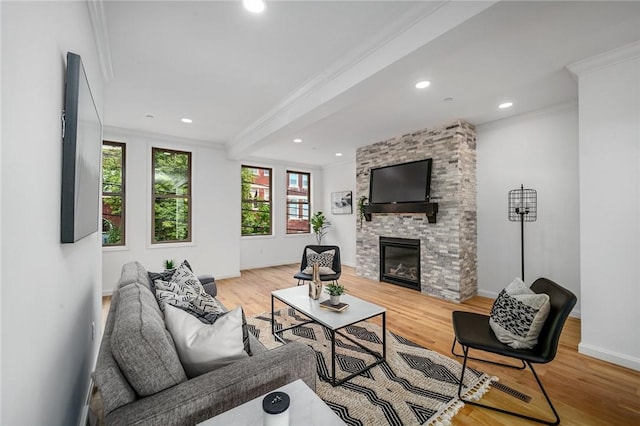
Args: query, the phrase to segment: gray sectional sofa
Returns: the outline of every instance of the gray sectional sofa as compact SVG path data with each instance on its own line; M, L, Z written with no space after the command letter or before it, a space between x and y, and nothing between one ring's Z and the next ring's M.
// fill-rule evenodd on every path
M118 425L193 425L295 380L301 379L315 391L316 363L314 351L303 344L294 342L273 350L268 350L250 334L251 356L216 370L188 379L180 362L170 334L165 328L163 314L150 287L151 283L144 267L139 262L131 262L123 266L118 288L113 294L95 370L93 376L102 402L104 423ZM215 297L215 285L209 284L207 291Z

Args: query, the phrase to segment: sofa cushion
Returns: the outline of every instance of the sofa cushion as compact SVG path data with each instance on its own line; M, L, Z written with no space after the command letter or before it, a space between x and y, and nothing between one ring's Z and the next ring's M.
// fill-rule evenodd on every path
M145 287L150 288L149 283L147 278L147 271L139 262L135 261L133 262L129 262L123 265L121 269L121 276L118 283L118 288L134 283L139 283L145 285Z
M143 284L135 283L119 288L119 302L117 307L114 327L111 339L111 344L113 355L118 365L130 384L140 396L145 396L153 394L185 381L187 378L178 356L171 336L165 327L163 316L153 295Z
M170 281L174 274L177 268L172 268L170 269L166 269L161 272L149 272L147 273L150 291L155 294L155 281L158 280L166 281ZM191 272L192 270L191 266L186 259L182 262L181 266L183 265L187 267Z
M491 311L489 323L498 340L516 349L529 349L535 346L550 309L549 295L545 294L538 294L529 289L520 278L517 278L503 290L495 301Z
M105 415L122 406L136 400L136 395L119 368L112 354L110 342L115 319L115 312L118 302L118 293L116 290L111 299L111 303L96 365L96 368L92 375L100 394Z
M165 317L166 325L174 340L182 364L188 376L192 378L242 359L249 356L244 349L242 335L242 311L240 307L222 315L212 324L205 324L183 310L167 305L165 309Z

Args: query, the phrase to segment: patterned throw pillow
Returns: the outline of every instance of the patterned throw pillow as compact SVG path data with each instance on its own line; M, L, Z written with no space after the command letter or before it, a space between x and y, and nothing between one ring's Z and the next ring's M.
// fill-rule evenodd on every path
M213 313L223 313L225 310L215 298L206 292L197 277L191 270L185 260L175 271L169 282L158 280L155 281L156 293L161 309L164 311L166 303L180 307L189 307ZM168 293L174 293L173 297Z
M527 287L521 279L517 278L502 291L492 306L489 323L498 340L515 349L531 349L537 344L539 335L550 310L549 296L545 294L537 294Z
M313 274L313 265L318 262L319 266L319 271L320 275L332 275L337 273L332 269L335 253L335 249L327 250L321 253L318 253L308 247L306 250L307 266L302 272L306 274Z

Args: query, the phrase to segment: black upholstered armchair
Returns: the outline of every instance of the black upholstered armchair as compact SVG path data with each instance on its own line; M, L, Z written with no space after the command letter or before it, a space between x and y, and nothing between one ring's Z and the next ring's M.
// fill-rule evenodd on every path
M308 265L307 249L311 249L316 253L323 253L330 250L335 250L331 267L334 272L333 274L324 274L320 273L320 281L330 281L337 282L341 274L341 270L340 249L338 246L328 245L306 245L303 251L300 269L300 271L294 275L294 278L298 279L298 285L302 285L304 281L311 281L313 277L311 273L304 272Z
M464 358L458 393L461 400L467 403L545 424L556 425L560 423L560 418L534 369L532 364L548 363L555 358L562 329L569 314L577 302L577 298L572 292L545 278L539 278L531 285L530 289L539 294L544 293L549 296L550 306L550 311L539 336L537 345L530 349L515 349L499 341L495 335L489 324L489 316L470 312L455 311L451 314L455 336L452 348L453 354ZM469 359L496 364L512 368L523 369L529 366L545 398L555 417L555 420L545 420L464 399L461 394L466 365ZM520 360L522 364L518 366L469 357L470 348ZM455 349L456 343L460 344L463 350L463 354L456 354Z

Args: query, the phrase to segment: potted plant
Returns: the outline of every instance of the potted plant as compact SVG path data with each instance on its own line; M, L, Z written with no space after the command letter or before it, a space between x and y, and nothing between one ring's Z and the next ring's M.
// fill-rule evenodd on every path
M319 211L312 216L310 221L313 232L316 236L317 241L319 246L322 244L322 238L327 232L331 224L321 211Z
M174 262L172 259L168 259L163 261L165 269L165 270L169 270L174 268Z
M358 209L360 225L360 229L362 226L362 224L365 218L365 206L367 205L368 197L367 197L363 195L359 197L358 202Z
M342 285L335 281L325 286L326 291L330 294L330 303L333 305L338 305L340 302L340 296L346 292L346 288Z

